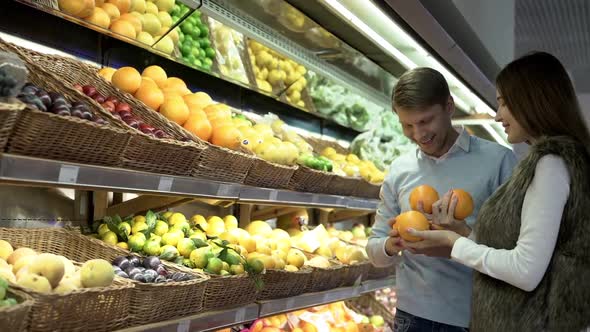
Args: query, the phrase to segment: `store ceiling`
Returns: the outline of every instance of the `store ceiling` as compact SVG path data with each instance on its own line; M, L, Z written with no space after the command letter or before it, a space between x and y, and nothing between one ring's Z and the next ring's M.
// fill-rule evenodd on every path
M581 92L590 92L590 0L570 0L566 1L544 0L515 0L515 55L519 56L532 50L544 50L556 55L565 65L574 79L577 89Z

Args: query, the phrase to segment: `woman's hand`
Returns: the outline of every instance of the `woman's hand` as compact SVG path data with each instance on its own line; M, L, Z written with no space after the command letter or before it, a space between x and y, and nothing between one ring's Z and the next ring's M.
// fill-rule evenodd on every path
M414 253L441 257L440 252L446 252L445 257L450 257L450 253L456 241L463 236L450 230L434 230L418 231L414 229L408 229L408 233L412 235L423 239L422 241L414 242L402 241L404 248ZM435 254L429 254L431 253L437 253Z
M385 249L386 253L390 256L394 256L404 249L401 243L401 239L398 232L396 227L393 227L397 219L393 218L388 221L389 227L390 225L391 230L387 239L385 243Z
M450 230L467 237L471 233L471 229L464 220L458 220L454 218L454 215L458 199L453 193L452 188L439 200L432 205L432 214L424 213L422 201L418 203L418 208L431 222L434 229L441 230Z

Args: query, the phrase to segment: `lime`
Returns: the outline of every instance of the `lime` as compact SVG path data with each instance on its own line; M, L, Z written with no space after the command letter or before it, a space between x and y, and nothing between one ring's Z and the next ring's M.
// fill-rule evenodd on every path
M223 268L223 263L220 259L216 257L211 257L213 258L209 258L208 261L206 268L209 271L214 274L219 274L220 272Z
M192 252L192 251L196 249L196 247L192 240L193 239L185 238L179 241L177 245L177 248L180 254L186 258L189 258Z
M205 59L206 57L206 53L204 49L199 49L199 58L201 59Z
M191 16L194 17L200 18L201 16L201 12L197 10L196 11L195 10Z
M175 4L172 9L170 13L173 16L179 16L181 9L179 5L177 4Z
M204 58L206 59L203 59L203 66L207 68L211 68L211 67L213 63L212 59L208 58Z
M196 46L191 49L192 54L191 52L191 54L195 56L193 57L199 57L200 55L200 48Z
M255 274L259 274L263 272L264 270L264 263L260 260L256 258L255 258L248 260L248 263L252 269L252 272Z
M160 245L160 238L158 237L156 238L152 238L145 243L143 247L143 249L144 253L150 256L157 256L159 255L161 250Z
M209 39L207 38L200 38L199 41L200 47L206 49L208 47L210 47L211 43Z
M200 35L203 37L207 37L209 34L209 29L205 26L201 26L203 27L199 27L201 31Z
M108 231L101 236L101 240L105 242L110 244L115 245L118 243L118 239L117 235L113 232L112 231Z
M213 59L215 56L215 50L213 48L209 47L208 46L205 50L205 53L208 58Z
M180 50L183 56L186 57L190 55L192 55L193 48L191 47L193 46L188 43L184 43L180 48Z
M200 29L196 26L195 25L192 31L191 30L191 35L193 38L193 39L197 40L201 34L202 33Z
M192 15L188 17L185 21L186 22L191 23L193 26L197 24L197 18Z
M159 257L162 259L170 261L174 261L179 255L177 248L171 245L166 245L161 248L161 252Z
M138 233L129 237L128 242L129 247L132 251L137 252L141 251L146 241L145 235L142 233Z
M191 22L187 21L185 21L180 25L182 32L188 35L191 34L195 27Z
M193 65L200 68L201 66L202 68L202 64L201 60L200 60L196 58L195 57L191 63Z
M165 234L169 231L169 228L167 223L161 220L158 220L156 223L154 230L154 233L159 236L163 236Z

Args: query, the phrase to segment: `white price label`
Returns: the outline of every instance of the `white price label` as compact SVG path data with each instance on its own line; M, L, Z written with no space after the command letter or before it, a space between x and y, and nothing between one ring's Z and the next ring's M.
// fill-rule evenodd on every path
M168 192L171 190L174 179L170 177L161 176L159 181L158 188L159 191L163 191Z
M190 320L184 320L179 323L177 328L177 332L189 332L190 330Z
M79 174L79 168L78 166L68 165L62 165L60 169L58 180L58 182L62 183L66 183L73 184L77 182L78 172Z
M269 196L269 200L272 201L276 201L278 196L278 191L276 190L272 190L271 192L270 190Z

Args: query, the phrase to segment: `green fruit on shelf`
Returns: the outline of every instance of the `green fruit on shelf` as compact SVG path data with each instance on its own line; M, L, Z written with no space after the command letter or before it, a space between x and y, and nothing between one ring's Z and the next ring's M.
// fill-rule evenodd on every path
M200 55L200 49L197 47L193 47L191 50L191 54L196 58L198 58Z
M187 35L191 35L193 30L196 27L191 22L185 21L180 26L182 32Z
M210 68L211 68L211 67L213 63L213 62L210 58L206 58L204 59L203 60L203 67Z
M209 30L205 25L201 30L201 36L206 37L209 35Z
M173 261L179 256L179 253L177 248L171 245L166 245L161 248L161 252L159 256L159 258L164 260Z
M211 43L209 39L207 38L200 38L199 40L199 44L201 48L205 49L211 46Z
M201 49L199 49L199 58L203 59L206 58L206 54L205 50Z
M128 244L131 251L136 252L138 252L142 250L144 245L145 245L146 239L145 235L142 233L136 233L138 234L131 235L128 240Z
M202 17L201 16L201 12L197 10L190 16L192 16L198 18Z
M190 63L193 65L197 67L203 67L203 63L198 58L194 58L192 62Z
M213 59L215 56L215 50L210 47L207 47L205 50L206 56L211 59Z
M186 63L191 64L193 64L193 61L197 59L196 58L193 54L189 54L188 56L183 57L183 59Z
M200 37L202 32L201 31L196 24L191 32L191 36L196 40Z
M178 17L180 15L181 9L179 5L177 4L175 4L172 9L170 13L172 16L176 16Z
M219 258L215 257L211 258L209 258L206 268L208 271L214 274L219 274L220 272L223 268L223 262Z

